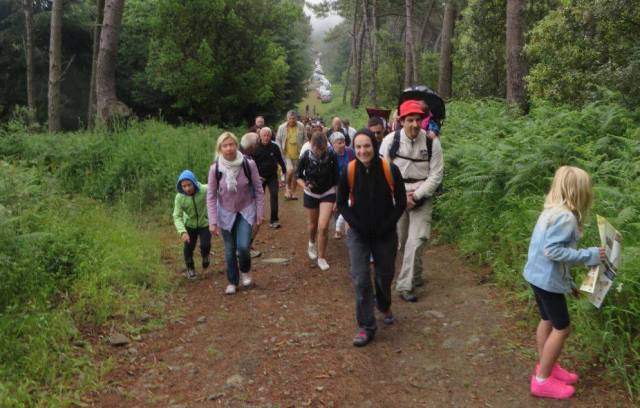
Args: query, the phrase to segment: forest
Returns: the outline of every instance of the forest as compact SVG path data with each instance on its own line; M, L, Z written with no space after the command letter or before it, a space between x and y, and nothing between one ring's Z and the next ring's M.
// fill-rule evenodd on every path
M492 268L489 280L503 290L511 308L531 313L517 324L533 333L535 302L522 276L530 235L556 168L569 163L589 171L594 183L594 204L580 245L598 245L595 214L605 216L623 235L623 261L614 286L600 310L583 298L569 301L573 332L568 349L578 365L602 373L604 383L623 389L631 407L640 394L640 185L640 0L328 0L306 3L301 0L0 0L0 406L90 406L118 362L105 356L103 339L116 328L133 338L162 329L170 319L162 314L179 286L163 254L176 250L178 244L166 240L176 175L187 167L204 178L213 159L216 137L225 129L241 135L260 114L272 128L283 122L288 109L302 110L314 98L309 81L317 55L333 85L334 100L317 108L327 124L333 116L350 119L353 128L366 126L366 107L396 109L403 88L421 84L434 89L448 104L441 137L445 160L444 193L436 199L434 218L438 244L452 243L472 265ZM309 12L318 17L338 14L342 20L323 36L314 35ZM577 283L587 271L576 270Z

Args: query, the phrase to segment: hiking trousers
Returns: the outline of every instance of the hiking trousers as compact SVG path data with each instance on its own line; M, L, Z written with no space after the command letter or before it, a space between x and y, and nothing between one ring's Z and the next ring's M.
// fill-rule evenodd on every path
M347 244L351 267L352 284L355 295L356 317L359 328L370 334L374 334L377 328L374 310L374 288L375 284L375 302L379 311L385 313L391 308L391 286L395 270L395 264L398 242L396 233L391 233L383 239L365 239L352 228L347 233ZM372 286L371 267L371 253L376 261L373 267L373 276L374 284Z
M265 186L269 188L270 202L270 223L279 222L278 211L278 200L279 184L278 177L277 173L272 176L264 179L262 185L265 192Z
M230 284L239 285L240 276L238 272L246 273L250 272L251 266L250 245L252 230L252 225L245 220L240 213L237 213L234 223L230 231L220 229L224 244L225 261L227 272L227 278Z
M412 291L417 281L423 278L422 253L426 243L430 237L433 202L432 198L428 198L422 205L417 208L405 211L398 222L397 227L399 243L399 252L402 257L402 264L400 272L396 281L396 291L400 292L407 291Z
M211 250L211 234L208 227L198 228L190 228L186 227L187 233L190 239L190 242L184 242L183 251L186 267L189 269L194 269L194 263L193 256L199 238L200 244L200 252L204 263L206 258L208 261L209 254Z

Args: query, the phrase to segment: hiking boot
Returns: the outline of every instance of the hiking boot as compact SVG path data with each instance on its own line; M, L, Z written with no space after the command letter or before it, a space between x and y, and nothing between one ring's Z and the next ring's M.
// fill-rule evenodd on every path
M253 249L250 249L250 257L253 258L260 257L262 255L261 251Z
M353 339L353 346L357 347L361 347L365 346L373 340L373 335L367 334L368 333L364 330L360 330Z
M400 291L399 297L403 300L409 302L417 302L418 299L416 295L415 295L409 291L402 291L401 293Z
M326 259L322 258L318 258L317 260L317 264L319 268L323 271L325 271L329 269L330 267Z
M571 398L575 391L574 387L563 382L551 376L541 382L536 379L536 375L531 377L530 390L532 395L539 397L557 399L562 400Z
M225 294L230 295L232 295L236 293L236 285L230 284L226 286L225 293Z
M248 288L252 286L252 280L249 274L250 273L240 273L242 285L244 288Z
M570 385L575 384L578 380L579 376L575 373L573 373L561 367L559 363L555 363L553 367L551 372L551 376L558 380ZM540 365L538 362L535 369L535 374L538 375L540 367Z
M195 280L197 276L195 269L191 268L188 268L185 273L186 278L189 280Z
M310 259L310 260L315 261L318 257L317 252L317 248L315 243L311 242L309 242L308 245L308 255Z
M389 312L383 313L383 323L388 326L388 325L392 325L395 321L394 315L393 315L391 311L387 311Z
M280 223L277 221L270 223L270 228L275 229L277 229L281 227Z
M207 257L202 259L202 269L204 270L208 268L210 264L210 259Z

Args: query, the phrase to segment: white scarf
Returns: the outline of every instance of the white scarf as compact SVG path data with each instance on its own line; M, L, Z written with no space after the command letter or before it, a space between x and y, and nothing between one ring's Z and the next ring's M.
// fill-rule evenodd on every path
M237 177L242 167L244 156L240 151L237 151L235 160L231 161L227 161L221 154L219 157L219 161L218 163L220 172L226 175L225 178L227 186L227 190L233 192L237 192Z

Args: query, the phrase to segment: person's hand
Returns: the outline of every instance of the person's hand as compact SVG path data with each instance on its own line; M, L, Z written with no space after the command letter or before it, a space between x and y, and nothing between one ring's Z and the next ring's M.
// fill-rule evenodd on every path
M209 229L212 235L217 236L219 236L219 229L217 225L211 225L210 224Z
M337 213L337 204L335 201L333 204L332 211L334 214Z
M407 195L407 209L411 209L415 206L415 202L413 198L414 193L412 192L408 192Z
M264 177L260 177L261 182L264 183L265 182L265 178Z
M572 296L576 298L579 298L580 296L580 292L577 287L573 286L572 289Z
M181 234L181 240L185 243L190 243L190 238L188 234L188 233L185 232Z
M257 216L256 219L256 225L261 225L263 221L263 217L259 216Z
M606 249L604 247L600 247L599 250L599 255L601 260L603 261L607 260Z
M433 140L439 136L434 132L432 130L428 130L427 133L427 137L432 140Z

